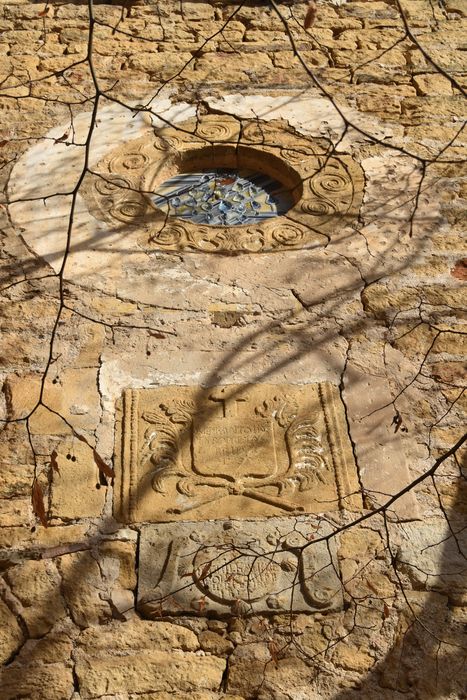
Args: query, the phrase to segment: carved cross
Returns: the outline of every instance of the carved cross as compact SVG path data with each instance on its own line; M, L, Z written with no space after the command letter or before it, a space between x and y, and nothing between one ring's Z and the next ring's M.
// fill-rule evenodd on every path
M230 418L238 415L238 403L245 402L248 400L248 396L235 396L235 394L229 393L224 386L224 388L217 389L209 395L209 399L213 401L222 403L223 415L224 418Z

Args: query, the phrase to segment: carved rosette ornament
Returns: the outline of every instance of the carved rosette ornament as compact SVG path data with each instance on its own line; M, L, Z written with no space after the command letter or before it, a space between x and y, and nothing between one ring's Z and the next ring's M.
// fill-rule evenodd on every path
M360 504L355 466L337 389L328 383L300 387L283 385L235 385L210 388L171 387L126 391L120 413L117 464L117 491L116 516L126 521L146 521L199 520L223 517L257 517L358 508Z
M358 213L362 200L364 179L360 166L349 156L336 154L329 140L306 137L285 126L283 122L240 121L228 116L208 115L196 120L190 120L179 125L158 130L154 136L137 139L117 149L100 161L92 174L88 174L81 191L91 214L116 230L135 236L138 244L150 249L173 251L186 250L234 254L263 252L307 247L324 244L341 228L352 224ZM293 204L285 214L246 225L226 226L199 225L191 221L171 216L154 205L151 198L166 180L178 174L195 172L214 168L239 169L254 169L277 180L290 195Z

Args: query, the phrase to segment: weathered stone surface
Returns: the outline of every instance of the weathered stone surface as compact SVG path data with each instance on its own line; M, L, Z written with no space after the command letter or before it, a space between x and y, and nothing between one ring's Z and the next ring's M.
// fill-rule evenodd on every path
M63 555L59 562L59 570L63 580L62 591L74 622L80 627L84 628L102 623L112 617L109 602L110 594L97 560L87 551Z
M110 569L116 567L114 575L115 579L123 588L132 589L136 587L137 581L135 568L136 564L135 558L136 552L136 544L131 542L126 542L115 540L110 540L99 544L99 557L103 563L105 569L107 566L108 575L110 575Z
M344 377L345 387L345 395L350 417L350 432L353 441L360 470L360 477L367 503L370 507L384 503L393 495L401 491L410 483L410 479L402 439L393 429L394 410L391 393L385 380L374 376L370 377L359 367L349 363ZM388 516L406 520L419 517L417 505L413 494L407 493L392 504Z
M460 437L466 405L462 314L465 306L465 166L464 102L455 83L464 84L466 0L404 0L403 6L414 38L447 74L440 73L407 35L397 4L378 1L320 2L313 27L303 32L307 2L278 3L301 56L322 87L318 90L295 54L282 21L267 3L192 2L140 0L125 8L95 2L93 57L100 87L122 103L109 106L102 96L89 155L94 172L118 149L127 153L138 138L154 141L164 118L177 127L197 116L200 124L254 123L253 139L243 143L257 152L260 165L267 149L284 150L284 133L295 136L287 161L304 156L294 148L304 142L320 148L324 161L360 164L365 180L365 201L358 217L328 221L329 240L310 228L317 212L299 221L312 246L270 254L239 253L239 230L215 241L222 254L178 249L168 235L159 248L133 219L138 208L117 206L108 220L90 215L86 185L77 196L70 254L64 269L63 308L51 352L49 341L59 306L59 279L48 275L62 266L71 197L46 197L73 189L81 170L92 103L76 104L95 90L84 62L49 80L46 72L86 59L89 9L83 4L36 3L12 0L0 4L0 180L10 199L27 198L0 209L1 365L8 377L1 398L2 416L23 417L36 403L41 373L51 358L44 398L112 462L116 402L123 390L172 385L329 382L341 388L368 508L398 487L401 442L412 479L422 474ZM238 700L393 700L397 697L458 699L465 696L465 614L462 566L440 511L438 494L461 544L467 501L454 459L445 462L436 475L437 493L427 478L415 488L422 529L396 520L411 517L410 507L388 523L396 573L388 560L383 518L369 517L362 532L352 527L339 537L339 561L347 609L300 615L291 628L288 614L225 621L181 616L186 628L137 620L114 624L132 613L136 583L135 546L139 538L139 520L120 533L110 514L112 485L93 494L108 497L102 514L90 494L97 477L91 460L74 473L66 459L48 491L50 453L71 430L59 417L41 407L29 421L2 428L0 451L0 558L7 611L0 605L0 655L10 661L0 680L0 700L83 697L72 663L95 674L83 691L100 700L224 700L226 685ZM36 572L62 560L67 611L43 637L25 640L27 628L45 631L50 623L40 612L50 585ZM42 528L31 508L34 461L26 427L30 428L47 506L53 501L52 527ZM210 689L196 689L205 659L214 660L237 645L223 677L209 669ZM152 102L153 116L130 108L150 101L165 79L190 62L164 93ZM318 204L343 211L349 200L338 202L331 177ZM391 409L366 416L401 392L394 405L403 420L396 434ZM174 656L183 658L194 682L178 681ZM103 622L81 632L86 645L74 644L78 629L70 620L76 614L81 626ZM204 149L225 145L221 132L210 130ZM164 678L151 668L152 653L163 654ZM347 380L354 365L360 373L353 400ZM121 665L110 674L115 690L105 688L106 663ZM329 517L341 524L353 516L336 510ZM420 193L421 164L417 157L430 159ZM105 173L135 173L117 162ZM258 247L266 230L260 225L251 240ZM164 233L186 236L188 230L170 226ZM141 168L152 184L151 160ZM302 649L309 655L299 660L287 656ZM177 144L161 161L177 157ZM130 659L128 685L124 677L126 657ZM34 591L41 605L28 605ZM203 521L193 527L202 538ZM201 244L215 247L208 235Z
M328 551L326 542L318 540L331 532L330 525L315 518L302 516L293 520L275 518L265 521L204 523L201 535L195 523L181 523L143 527L139 555L138 607L145 615L156 618L168 613L247 615L256 612L314 611L339 607L342 603L341 583L336 572L335 543L330 539Z
M92 449L81 442L75 441L64 441L58 446L56 460L58 469L51 469L52 484L51 493L51 516L63 519L71 519L89 517L97 517L101 514L105 500L105 489L101 488L98 469L94 459Z
M465 691L465 674L462 661L456 647L465 635L464 626L450 616L447 598L439 594L420 591L407 591L405 604L396 630L394 643L382 666L379 683L382 687L390 689L392 693L413 693L420 698L430 697L434 692L440 696L457 697ZM449 638L453 645L439 645L438 638L444 639ZM441 674L439 668L444 669ZM425 663L420 661L425 658Z
M29 520L30 512L30 498L14 498L12 499L8 499L0 500L0 528L13 528L22 525Z
M348 671L367 672L375 663L375 658L369 654L366 650L344 642L340 642L336 647L333 654L333 660L337 666L341 667Z
M237 646L229 661L228 691L239 694L243 697L250 698L255 696L263 683L266 670L272 660L268 647L266 643L254 643L249 645Z
M398 548L398 567L408 576L410 581L418 588L439 592L450 597L458 605L465 605L467 601L467 590L465 578L465 559L463 555L467 544L467 536L464 529L454 535L449 531L446 524L431 523L427 522L408 524L401 533L401 542Z
M33 474L33 467L20 464L8 464L3 461L2 468L2 479L0 485L0 498L17 498L23 496L29 495L31 482Z
M200 656L192 651L198 648L196 636L186 628L162 622L133 621L129 623L114 623L103 628L89 629L83 632L78 643L76 671L79 681L82 698L91 698L106 694L131 693L137 687L139 693L161 692L188 693L192 691L215 690L219 688L226 661L213 656Z
M342 407L335 387L325 384L304 386L264 385L217 386L210 389L173 387L139 391L127 391L124 395L120 434L117 440L119 459L116 512L121 518L133 520L171 520L268 515L287 512L314 512L326 509L358 507L358 485Z
M58 620L66 616L67 611L60 593L61 580L54 564L50 561L39 561L29 560L9 569L6 575L7 580L16 598L20 601L22 606L21 615L27 627L29 635L35 639L46 634Z
M253 700L257 698L263 700L281 700L293 693L299 698L309 696L311 675L310 668L305 661L293 656L285 656L285 658L273 659L271 648L274 654L274 643L255 643L248 645L238 646L229 661L229 673L227 687L230 692L237 693L247 700Z
M206 652L219 656L224 656L228 654L233 650L234 646L228 639L215 632L207 630L200 633L199 638L199 642L202 649Z
M95 370L88 368L64 368L56 380L52 379L46 382L45 398L51 409L63 415L66 420L72 421L78 430L92 430L97 423L100 410L98 392L95 383ZM28 414L37 403L41 387L42 376L38 373L30 373L20 376L10 375L8 382L9 390L11 394L11 418L19 418ZM32 433L41 434L63 434L67 432L66 424L61 418L42 406L31 418L30 427Z
M88 542L88 535L87 537L88 525L83 524L58 527L40 528L36 528L32 533L30 528L24 526L25 513L23 510L22 515L22 526L14 527L6 527L0 528L0 547L7 549L20 550L29 549L35 552L41 552L44 557L56 556L58 554L75 549L80 548Z
M4 602L0 599L0 663L4 665L19 648L24 640L24 636L16 617Z
M124 623L114 622L102 627L91 627L83 631L79 638L79 646L84 656L98 655L107 651L118 650L125 652L135 652L139 649L151 649L155 648L166 651L179 650L194 652L200 648L196 635L189 628L176 624L159 621L158 622L136 619Z
M32 700L44 700L44 696L49 700L68 700L72 695L74 688L72 669L62 664L36 664L22 666L16 663L0 671L0 700L14 700L20 697Z
M55 664L61 662L67 665L71 658L74 645L74 641L78 634L78 630L69 619L62 619L44 636L38 639L29 639L25 642L15 660L18 662L18 666L29 666L33 664Z

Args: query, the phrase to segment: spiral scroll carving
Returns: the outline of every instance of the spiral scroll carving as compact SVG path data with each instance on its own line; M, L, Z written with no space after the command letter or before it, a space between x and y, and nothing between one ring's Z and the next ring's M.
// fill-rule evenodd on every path
M116 221L141 228L152 247L168 250L196 250L208 253L252 253L303 247L322 242L323 236L328 239L342 226L357 216L363 193L363 176L360 167L348 156L339 156L324 139L314 139L302 136L284 127L282 122L246 120L240 125L238 119L209 115L183 123L180 129L165 126L154 136L145 136L119 148L101 161L96 169L99 174L88 177L82 191L93 217L112 223ZM242 147L246 164L237 166L247 168L260 162L266 173L271 166L271 177L281 181L281 162L283 167L283 184L292 194L294 203L286 215L237 226L210 226L169 216L151 202L150 196L164 180L179 172L191 172L183 159L194 162L197 149L206 154L209 148L209 162L219 154L222 167L232 167L229 162L236 162L237 150L230 157L228 149L236 149L237 144Z
M228 122L210 121L201 121L196 130L197 135L210 141L216 142L220 142L232 140L236 138L238 131L238 126L235 125Z

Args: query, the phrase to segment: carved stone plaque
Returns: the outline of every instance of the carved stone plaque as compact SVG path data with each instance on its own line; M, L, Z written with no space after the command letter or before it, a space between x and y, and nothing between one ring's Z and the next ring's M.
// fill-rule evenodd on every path
M177 614L222 615L247 615L252 613L307 612L334 609L342 606L342 588L338 573L334 538L322 539L332 531L331 525L321 518L300 516L296 518L272 518L266 521L245 522L233 521L204 523L202 535L196 522L144 526L141 532L137 607L144 616L152 618Z
M341 508L358 509L361 505L358 482L342 404L336 387L328 383L310 385L234 385L206 388L176 386L126 391L119 409L116 468L117 472L115 513L117 518L126 522L143 521L207 520L227 517L242 518L331 511Z

